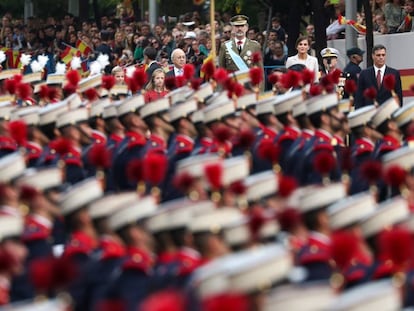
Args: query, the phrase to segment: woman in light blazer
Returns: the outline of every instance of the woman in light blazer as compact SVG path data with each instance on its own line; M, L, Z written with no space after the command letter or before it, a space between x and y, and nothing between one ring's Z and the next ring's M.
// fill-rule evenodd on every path
M292 65L301 64L305 66L308 69L314 72L314 82L318 82L319 78L319 67L317 58L312 56L308 54L310 47L310 41L308 37L304 36L299 36L296 42L296 48L298 52L296 55L289 57L286 62L286 68L289 69Z

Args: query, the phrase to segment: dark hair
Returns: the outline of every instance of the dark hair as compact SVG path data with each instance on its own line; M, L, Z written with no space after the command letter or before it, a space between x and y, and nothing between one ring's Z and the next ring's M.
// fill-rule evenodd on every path
M297 45L298 46L300 42L305 40L309 42L308 43L310 46L311 44L310 40L308 36L304 36L302 35L298 37L296 41L295 46L297 49Z
M154 60L156 59L157 55L157 50L153 47L149 46L145 48L143 52L143 55L148 57L149 59Z
M372 50L372 54L375 54L376 51L381 50L386 50L386 47L385 46L381 44L378 44L374 46Z

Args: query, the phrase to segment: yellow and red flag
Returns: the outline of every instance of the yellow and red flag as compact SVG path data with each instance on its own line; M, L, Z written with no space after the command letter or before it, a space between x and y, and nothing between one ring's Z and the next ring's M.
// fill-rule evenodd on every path
M65 64L69 64L74 56L80 56L80 51L77 49L68 45L67 45L65 49L61 52L60 56L63 63L64 62Z
M20 57L22 53L20 51L9 48L4 47L0 49L3 50L6 56L7 60L7 68L10 69L20 68L21 64L20 63Z
M338 17L338 23L341 25L349 25L356 30L359 34L364 35L366 35L366 26L353 20L347 20L344 16L340 15Z
M81 40L77 40L76 44L76 48L80 51L81 55L88 57L92 50L85 42Z

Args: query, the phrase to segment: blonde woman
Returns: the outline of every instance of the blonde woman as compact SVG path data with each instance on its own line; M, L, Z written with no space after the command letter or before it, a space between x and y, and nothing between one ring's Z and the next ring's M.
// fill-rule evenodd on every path
M165 84L165 75L166 77L165 71L161 68L157 68L159 69L154 70L153 75L152 73L151 81L148 83L144 97L145 98L145 102L148 103L164 97L169 91L166 89Z

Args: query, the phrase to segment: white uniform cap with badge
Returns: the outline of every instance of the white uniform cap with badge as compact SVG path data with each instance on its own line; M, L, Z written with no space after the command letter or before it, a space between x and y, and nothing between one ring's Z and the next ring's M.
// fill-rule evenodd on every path
M185 85L181 87L173 90L168 93L164 98L166 98L168 99L171 106L176 104L179 102L185 101L187 99L192 95L194 91L189 87L189 86Z
M401 197L395 197L379 204L377 209L372 213L365 218L361 223L362 230L364 237L368 238L373 236L379 233L384 229L388 228L405 220L408 218L410 213L407 200Z
M333 302L337 295L328 283L323 283L314 282L307 284L294 284L279 286L277 287L266 295L263 311L285 310L294 311L302 311L305 307L307 311L315 311L328 310L328 308Z
M48 124L55 123L58 115L68 111L67 101L62 101L57 103L51 104L49 104L41 108L40 107L39 116L39 125L44 125Z
M237 110L244 110L256 105L257 101L257 96L255 93L251 93L242 96L237 99Z
M89 117L89 113L87 108L78 108L78 109L65 112L58 115L56 122L56 128L60 129L66 126L73 125L75 125L81 122L87 121Z
M0 242L8 238L20 237L23 232L24 228L24 221L22 217L10 216L1 216L0 219Z
M177 104L173 106L169 109L169 118L170 122L176 121L177 120L181 118L186 118L196 111L197 111L197 103L195 99L190 99L182 103Z
M21 186L26 185L30 186L42 191L56 187L62 185L63 181L63 177L61 168L56 167L52 167L50 168L37 169L31 168L25 170L23 175L16 180L16 184Z
M204 121L204 112L201 108L200 110L196 110L191 116L191 120L194 124L199 123L203 123Z
M203 109L204 117L204 123L207 124L217 121L221 121L225 118L230 116L234 116L236 111L235 112L235 107L233 101L226 96L228 95L225 95L228 99L220 97L216 99L218 100L212 103L212 104L208 106Z
M93 202L88 206L88 212L92 219L97 219L110 216L128 203L130 202L134 203L134 202L139 200L139 197L136 191L128 191L130 192L125 192L114 194L108 194Z
M393 118L397 123L399 127L401 127L407 124L413 120L414 120L414 101L411 101L400 108L394 113Z
M258 116L266 114L274 114L275 112L274 106L273 103L275 99L272 97L268 97L270 98L265 98L261 100L259 100L256 104L256 116Z
M272 170L267 171L248 176L245 181L245 185L247 189L246 194L246 198L249 202L256 201L263 198L276 194L278 190L278 177Z
M229 227L236 223L244 220L244 215L239 209L232 207L221 207L223 208L213 210L209 213L199 215L193 218L189 226L190 229L194 234L199 233L211 233L216 234Z
M355 110L349 113L347 117L350 129L362 126L366 126L371 120L377 109L374 105L368 105Z
M125 84L117 84L113 86L110 91L110 94L116 96L121 95L125 95L125 97L128 93L128 86Z
M301 90L294 90L294 91L286 93L282 95L278 95L273 103L275 108L275 115L279 115L292 111L294 105L304 101L303 95Z
M385 154L381 159L383 163L384 169L386 169L391 166L396 165L397 165L403 168L407 171L410 171L414 166L414 149L410 146L405 146L397 149L393 151L391 151Z
M22 82L25 83L32 83L37 82L42 80L42 72L40 71L38 72L34 72L27 74L23 75Z
M21 74L21 70L17 68L15 69L8 69L0 71L0 80L4 80L7 79L12 78L16 75L20 75Z
M392 97L386 101L377 108L376 113L372 116L371 123L373 124L374 128L377 128L385 121L393 119L393 115L400 107L399 103L397 102L395 98Z
M40 118L39 114L40 110L40 107L36 106L27 106L29 107L25 107L17 108L12 111L11 118L12 122L14 120L21 120L25 122L28 126L37 125L39 124Z
M338 96L335 92L331 94L320 95L312 98L307 102L307 114L308 116L321 112L326 112L327 110L338 106Z
M243 180L249 176L249 158L246 156L238 156L223 160L223 164L222 185L227 186L234 182Z
M79 92L84 92L89 89L98 87L99 86L102 84L102 74L96 74L98 75L91 76L83 79L79 82L78 87Z
M61 194L60 200L60 206L62 215L68 215L98 199L103 196L102 184L95 178L89 178L85 180L74 185Z
M138 111L141 107L145 105L145 100L143 95L139 94L140 95L135 95L127 98L123 100L116 104L118 117L120 117L129 113L133 113L138 112Z
M105 106L103 111L102 118L105 120L112 119L110 118L115 118L118 116L117 105L116 103L112 103L112 104Z
M77 93L73 93L65 99L66 103L67 103L68 109L73 110L78 108L82 106L83 106L82 98Z
M24 156L19 152L15 152L4 156L0 159L0 183L7 183L22 175L26 168L26 164Z
M186 173L195 178L201 178L204 174L204 168L206 165L216 163L221 160L221 157L215 154L201 154L203 155L198 155L186 158L177 162L176 169L176 173L177 175L181 174Z
M248 294L264 290L281 281L287 278L289 272L293 266L292 256L289 251L279 244L259 246L252 249L243 250L214 260L197 270L194 275L193 282L195 284L198 295L201 299L227 293L237 293Z
M207 82L208 83L203 83L191 96L199 102L204 102L204 100L212 95L214 90L213 91L213 87L211 83Z
M157 206L154 198L149 196L127 203L116 212L112 214L109 218L109 227L113 230L118 230L132 224L136 224L138 220L142 220L154 214L157 209Z
M342 229L354 224L358 223L376 210L377 206L376 202L373 197L370 193L361 193L342 199L328 207L329 222L331 229L336 230Z
M103 98L94 102L90 107L90 118L97 117L102 117L104 112L105 107L112 104L109 98Z
M343 292L334 300L332 304L327 310L338 311L355 311L378 310L401 310L401 306L402 308L400 289L395 286L390 278L385 280L377 281L372 281L352 288Z
M230 19L230 23L234 26L239 26L246 25L248 23L249 19L247 16L243 15L235 15Z
M64 74L49 74L47 75L46 84L49 85L59 85L59 86L63 85L64 82L66 77L65 76Z
M307 187L305 191L300 195L298 206L301 213L304 213L321 208L326 207L335 202L346 197L346 190L344 184L340 183L334 183L324 186L313 186Z
M167 98L163 98L146 104L141 108L139 113L142 119L144 119L154 115L167 112L170 108L170 103L168 99Z
M307 102L311 100L310 99L306 99L293 105L292 110L292 116L296 118L297 117L302 115L306 115L307 111Z
M329 47L327 48L322 49L321 54L322 57L325 58L330 57L334 57L338 58L338 57L340 54L338 50L334 48Z

